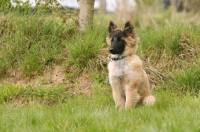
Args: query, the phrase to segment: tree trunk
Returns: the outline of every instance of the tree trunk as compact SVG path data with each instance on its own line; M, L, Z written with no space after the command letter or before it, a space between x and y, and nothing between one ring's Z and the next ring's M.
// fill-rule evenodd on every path
M85 31L88 25L89 26L91 24L92 24L94 12L94 0L80 0L79 3L80 3L80 7L79 20L79 30L81 31Z

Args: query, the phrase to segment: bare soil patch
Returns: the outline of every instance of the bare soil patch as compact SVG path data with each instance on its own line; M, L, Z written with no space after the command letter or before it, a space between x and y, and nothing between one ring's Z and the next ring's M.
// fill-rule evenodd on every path
M15 70L14 69L10 75L6 75L4 79L2 80L1 81L1 85L5 85L3 86L9 85L13 85L27 87L29 86L34 87L45 87L49 88L51 87L55 87L59 85L65 85L68 93L69 92L72 95L90 95L91 93L91 89L92 81L90 78L88 73L85 73L85 72L74 78L67 78L65 75L65 68L61 66L54 65L52 69L49 69L45 70L43 74L39 76L27 77L21 75L19 71Z

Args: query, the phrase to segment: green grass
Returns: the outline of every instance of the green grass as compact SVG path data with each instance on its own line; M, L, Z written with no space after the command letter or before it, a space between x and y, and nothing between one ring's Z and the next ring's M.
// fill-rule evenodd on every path
M197 64L194 64L190 67L184 66L184 67L182 72L178 71L174 71L174 74L171 73L172 80L170 80L169 84L171 84L171 88L174 89L184 91L190 91L190 93L194 95L198 95L199 90L200 86L200 73L199 62L198 60Z
M8 132L9 131L21 132L22 131L40 131L44 132L63 131L89 131L93 132L100 131L100 132L107 131L134 131L159 132L163 131L178 132L196 132L200 130L199 124L200 122L199 120L200 98L196 98L189 95L184 97L180 98L175 94L169 91L158 90L154 93L157 99L156 105L150 107L140 106L135 109L118 111L114 107L114 102L108 89L110 89L107 87L101 91L103 92L94 95L90 97L80 96L74 96L67 99L65 103L59 103L56 105L50 106L36 102L38 101L36 100L31 103L20 106L6 103L1 104L0 109L0 131Z
M17 69L22 75L29 76L40 75L45 69L50 67L54 64L68 63L67 65L76 67L82 70L85 68L92 70L95 66L98 69L100 64L96 61L97 55L102 48L106 46L105 39L107 31L101 29L106 29L106 25L102 18L97 18L94 23L93 27L89 27L85 33L80 33L76 30L77 28L76 20L69 16L65 19L70 19L68 23L63 23L59 16L59 12L57 13L58 17L55 15L51 14L51 15L42 13L40 14L32 12L32 14L21 14L17 12L13 12L5 16L5 20L1 23L0 32L1 36L0 47L0 71L5 70L9 74L9 69ZM54 20L50 17L55 16Z
M67 31L65 29L64 24L56 22L55 20L49 20L39 16L40 15L31 15L29 16L7 16L3 27L0 28L2 31L0 46L0 51L1 55L0 58L4 63L0 67L0 68L4 68L7 70L11 69L11 68L20 70L22 74L29 76L35 74L40 74L45 68L53 63L58 63L62 58L60 55L64 46L63 39L66 38ZM6 62L6 66L4 66L5 64Z
M61 20L55 15L55 19L51 19L52 15L42 13L38 14L33 12L27 15L26 12L23 14L18 10L15 12L9 13L4 16L5 17L0 24L0 32L1 36L0 47L0 70L1 76L6 73L10 75L10 69L17 69L22 75L29 76L41 74L47 68L51 67L51 65L55 63L57 64L62 61L66 55L65 50L66 52L65 44L69 42L69 38L73 38L76 26L74 23L74 25L61 23Z
M91 71L93 69L98 68L100 64L98 64L96 60L97 58L97 56L102 48L106 46L105 40L107 32L106 30L102 30L102 29L106 29L106 24L103 22L98 22L96 21L101 21L104 19L98 18L97 18L94 23L92 27L88 27L88 29L83 33L79 33L72 36L68 42L66 42L66 46L69 51L69 55L68 64L71 66L75 66L79 69L83 69L85 68Z
M52 70L53 65L61 65L66 67L65 77L72 83L76 83L80 81L74 76L83 71L87 73L92 82L91 89L91 95L70 95L67 90L74 85L69 84L48 87L38 86L39 87L29 86L25 87L21 86L7 85L0 85L0 131L5 132L16 131L14 132L28 131L40 132L69 131L118 131L167 132L196 132L200 131L199 108L200 110L199 75L200 71L198 58L200 49L199 26L194 22L185 25L182 19L180 23L168 20L170 24L165 24L165 15L170 19L170 12L155 20L158 25L157 28L149 25L142 27L136 25L137 32L140 39L140 44L137 52L144 62L148 62L148 64L169 77L162 85L158 84L153 92L157 99L156 105L150 107L144 106L140 106L135 109L119 111L115 109L110 87L108 83L108 75L106 66L107 62L106 54L103 49L107 47L105 40L107 32L108 15L104 18L95 17L93 27L89 27L85 33L81 33L77 31L77 23L76 14L66 14L58 10L55 15L52 9L40 8L28 8L23 6L18 8L7 10L0 20L0 78L12 77L16 74L12 71L17 71L17 75L22 77L27 76L37 78L38 75L42 76L43 72L48 69ZM68 20L65 24L62 17Z
M181 43L187 44L188 48L194 47L197 48L193 51L194 53L198 52L199 48L199 42L200 40L198 36L199 29L195 26L191 24L192 25L188 25L180 24L177 23L172 25L170 27L166 25L157 29L147 28L143 30L139 30L138 32L140 39L140 46L138 51L139 55L143 57L145 59L147 56L152 62L154 66L156 62L157 64L159 60L159 59L167 61L171 61L177 58L180 58L180 54L184 54L182 52L187 47L181 47ZM189 50L191 49L187 49L185 50ZM161 57L165 56L164 57L164 58Z
M33 87L29 86L27 87L8 85L10 86L0 86L0 102L1 104L6 103L19 103L25 104L30 103L35 101L39 101L40 103L45 104L53 105L59 103L64 102L67 97L68 99L69 94L66 92L68 88L69 87L61 85L54 88L37 87Z

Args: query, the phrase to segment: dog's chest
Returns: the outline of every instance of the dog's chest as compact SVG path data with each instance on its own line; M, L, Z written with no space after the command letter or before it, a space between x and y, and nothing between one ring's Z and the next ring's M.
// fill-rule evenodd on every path
M110 75L115 76L121 77L122 75L123 77L124 73L125 75L128 67L126 64L126 63L125 59L121 59L123 60L113 61L111 61L108 66L109 72Z

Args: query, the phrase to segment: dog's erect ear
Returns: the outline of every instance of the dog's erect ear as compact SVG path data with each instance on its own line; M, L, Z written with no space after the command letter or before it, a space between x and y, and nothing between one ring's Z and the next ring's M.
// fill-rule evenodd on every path
M128 36L133 32L135 31L133 31L134 29L134 28L132 24L131 25L131 21L127 21L125 24L124 29L124 33Z
M113 21L111 21L109 22L108 31L109 33L113 32L117 27L117 25L115 25Z

